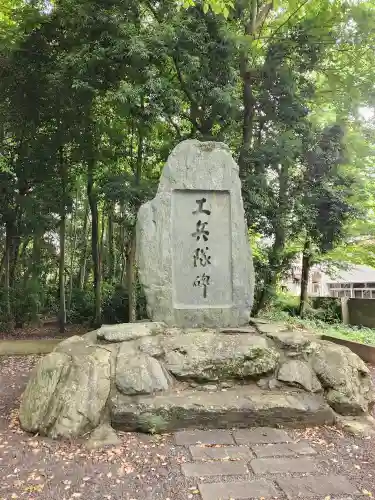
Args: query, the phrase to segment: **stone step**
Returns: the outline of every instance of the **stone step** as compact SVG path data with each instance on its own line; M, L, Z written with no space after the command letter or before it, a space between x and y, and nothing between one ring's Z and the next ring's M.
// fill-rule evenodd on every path
M317 464L313 459L301 457L295 458L290 458L280 457L278 458L261 458L255 459L250 462L250 465L255 474L269 474L302 473L313 473L317 471Z
M334 414L321 395L310 394L300 391L281 392L277 391L264 391L254 385L248 385L224 392L204 393L200 391L190 390L151 395L138 395L137 399L117 394L112 395L110 406L112 424L119 429L130 431L140 430L147 432L156 432L171 431L188 428L220 428L270 426L300 427L333 424L335 420Z
M244 500L257 499L261 498L265 499L277 498L278 492L273 483L264 479L258 479L260 480L235 482L215 483L207 483L199 484L199 490L201 494L202 500L218 500L229 499Z
M218 460L243 460L247 461L254 457L249 448L245 446L190 446L189 448L193 460L211 461Z
M175 434L175 440L176 444L180 446L200 444L205 445L233 445L234 441L232 436L230 432L226 430L201 430L193 429L195 430L180 431Z
M289 500L304 499L315 497L328 497L331 495L358 495L359 491L350 483L346 477L333 475L324 476L290 477L277 480L278 485L284 492Z
M219 462L200 462L184 463L180 466L183 474L188 477L199 477L222 476L238 476L247 475L249 472L246 462L242 461L223 461Z
M252 450L258 458L264 458L281 456L288 457L286 456L307 455L313 455L317 452L305 441L301 441L294 443L281 443L275 444L261 445L251 446Z

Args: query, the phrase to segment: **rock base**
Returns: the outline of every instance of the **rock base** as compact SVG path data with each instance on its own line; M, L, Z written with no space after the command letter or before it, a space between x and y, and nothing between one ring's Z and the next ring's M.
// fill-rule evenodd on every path
M334 424L335 414L325 401L323 397L298 391L282 393L278 391L263 391L253 385L249 385L225 391L211 392L205 392L194 390L188 390L174 393L151 396L139 396L136 402L131 398L125 396L117 395L111 399L110 408L112 425L116 428L126 431L138 431L156 433L172 431L187 428L223 428L264 426L303 427Z
M91 434L90 446L116 441L109 424L127 431L161 432L193 427L211 428L269 426L299 427L334 423L336 413L347 416L368 415L374 403L374 393L369 370L362 360L347 348L333 344L307 332L294 332L281 325L262 323L247 328L205 329L189 329L169 328L164 324L151 322L106 326L80 337L76 336L62 342L36 366L21 401L20 420L22 429L56 438L71 438Z

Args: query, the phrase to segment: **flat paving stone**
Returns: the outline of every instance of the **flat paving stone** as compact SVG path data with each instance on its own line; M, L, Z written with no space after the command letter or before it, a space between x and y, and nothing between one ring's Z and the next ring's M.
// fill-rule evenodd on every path
M250 465L253 470L256 474L275 473L311 473L316 472L316 465L315 461L309 458L259 458L251 461Z
M249 448L244 446L222 446L218 447L202 446L190 446L190 450L193 460L248 460L253 457L253 454Z
M230 445L234 444L233 438L230 432L226 430L216 430L212 431L196 430L188 430L184 431L179 431L175 433L175 441L177 445L184 445L182 446L198 444L219 445Z
M301 441L296 443L283 443L266 445L252 446L253 451L258 458L273 457L282 456L309 455L316 454L316 451L307 443L309 442Z
M201 494L202 500L228 500L226 499L246 500L263 498L265 499L277 497L278 493L273 483L264 479L259 480L239 482L221 483L199 484L198 487Z
M262 444L277 443L288 442L292 441L292 440L285 431L278 429L263 427L251 429L241 429L234 432L234 436L236 443L240 445L247 444Z
M233 476L244 475L248 474L248 470L246 462L240 461L233 461L229 462L225 461L220 462L218 461L216 462L205 462L189 463L185 463L181 465L181 469L184 475L188 477L220 476Z
M358 495L359 492L344 476L329 475L325 476L314 476L298 478L277 479L277 483L287 496L288 500L295 500L298 498L307 498L317 496L340 495Z

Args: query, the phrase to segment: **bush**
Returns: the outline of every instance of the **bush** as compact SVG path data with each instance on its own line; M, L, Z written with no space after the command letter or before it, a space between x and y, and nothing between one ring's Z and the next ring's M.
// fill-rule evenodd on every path
M286 292L279 292L273 299L269 307L274 310L287 313L291 316L295 316L298 315L299 303L299 297L290 293Z
M110 324L129 322L129 302L128 291L124 285L116 285L110 288L107 284L106 293L103 293L103 308L102 313L103 323ZM136 299L137 303L136 310L136 315L137 319L147 319L146 304L146 300L141 286L138 282L136 285Z
M312 297L311 301L313 309L312 310L312 317L314 318L330 324L341 322L342 320L341 302L339 298L331 297Z
M67 312L67 320L69 323L78 324L92 321L94 314L94 306L95 300L94 293L93 289L86 289L82 290L75 288L72 290L72 294L70 308Z
M125 286L120 284L114 285L103 283L102 290L102 323L107 324L125 323L129 321L129 299L127 290ZM73 289L70 309L67 313L69 323L86 323L92 320L94 313L94 303L95 299L93 289L89 289L83 290ZM137 306L136 312L138 320L147 318L145 297L141 286L137 284L136 288Z

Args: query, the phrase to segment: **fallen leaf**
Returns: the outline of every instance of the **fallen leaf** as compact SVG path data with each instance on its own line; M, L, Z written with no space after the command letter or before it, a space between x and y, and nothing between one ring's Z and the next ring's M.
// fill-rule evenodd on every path
M362 492L365 496L367 496L371 498L373 498L373 496L372 492L365 489L363 489Z

